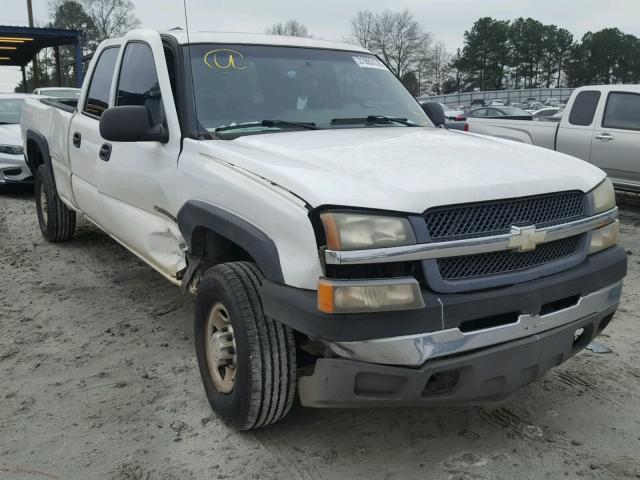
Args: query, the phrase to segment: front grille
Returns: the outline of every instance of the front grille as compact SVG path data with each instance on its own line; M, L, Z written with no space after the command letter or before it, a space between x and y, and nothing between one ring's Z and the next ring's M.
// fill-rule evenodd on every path
M559 240L541 244L534 250L528 252L504 251L464 256L442 258L437 260L440 273L443 279L452 281L476 278L481 276L510 273L532 268L552 262L558 261L572 256L578 252L583 235L579 235Z
M558 193L514 199L444 207L431 210L426 213L425 218L431 240L435 242L501 234L510 232L512 226L525 226L534 225L539 228L565 223L581 218L585 216L585 195L581 192L562 192Z

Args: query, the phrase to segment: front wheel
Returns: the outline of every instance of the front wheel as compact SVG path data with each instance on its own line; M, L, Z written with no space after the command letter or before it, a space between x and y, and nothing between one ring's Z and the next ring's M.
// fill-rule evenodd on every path
M35 199L39 226L43 236L47 241L56 243L70 240L74 234L76 222L76 213L65 205L58 196L50 170L43 164L36 170L35 181Z
M247 262L233 262L215 266L205 272L198 288L195 313L195 344L199 368L207 397L213 409L226 421L240 430L248 430L275 423L287 414L293 402L296 386L296 358L295 345L292 329L264 315L258 290L264 277L255 264Z

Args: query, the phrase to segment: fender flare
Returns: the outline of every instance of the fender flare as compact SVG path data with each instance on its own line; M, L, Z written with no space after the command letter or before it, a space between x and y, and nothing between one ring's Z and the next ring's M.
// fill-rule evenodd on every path
M179 229L187 244L189 252L193 252L193 233L199 228L205 228L221 236L234 243L246 251L255 261L267 279L276 283L285 284L277 248L272 239L262 231L245 220L223 209L201 201L190 200L183 205L176 216Z
M36 143L42 155L44 163L49 170L53 178L54 172L52 166L48 143L45 137L36 131L30 130L26 130L26 143L32 141ZM25 155L26 157L27 165L35 178L37 167L35 163L35 159L29 158L28 148ZM55 184L55 178L54 180L54 186Z

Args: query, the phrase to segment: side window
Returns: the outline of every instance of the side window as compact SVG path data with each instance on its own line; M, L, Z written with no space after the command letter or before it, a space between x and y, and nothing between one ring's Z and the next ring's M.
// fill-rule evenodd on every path
M640 130L640 94L611 92L609 95L607 103L602 126L606 128L611 128L631 130Z
M100 117L104 111L108 108L113 75L119 50L119 47L110 47L102 51L92 75L89 86L89 88L83 111L94 116Z
M597 106L601 95L599 91L583 91L578 94L574 102L569 118L569 124L577 126L588 126L592 124Z
M145 106L149 109L152 118L156 124L161 123L164 119L164 114L157 72L152 51L146 43L132 42L126 46L122 62L118 83L116 97L116 106L134 105Z
M487 114L487 109L479 109L474 111L473 110L472 115L474 117L485 117Z

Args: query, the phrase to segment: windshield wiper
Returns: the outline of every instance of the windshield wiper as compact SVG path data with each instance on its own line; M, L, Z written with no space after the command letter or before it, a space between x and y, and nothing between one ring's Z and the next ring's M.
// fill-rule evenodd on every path
M364 124L387 124L396 123L411 127L418 127L419 125L409 121L405 118L399 118L380 115L370 115L366 117L356 118L336 118L331 120L331 125L341 125Z
M268 127L293 127L311 130L317 130L319 129L314 122L306 122L302 123L298 122L292 122L274 119L274 120L269 119L255 122L247 122L234 125L219 127L215 129L215 132L222 132L232 130L243 129L257 126Z

